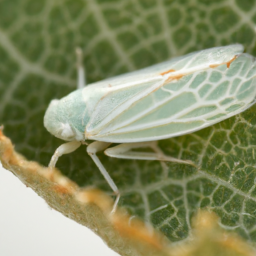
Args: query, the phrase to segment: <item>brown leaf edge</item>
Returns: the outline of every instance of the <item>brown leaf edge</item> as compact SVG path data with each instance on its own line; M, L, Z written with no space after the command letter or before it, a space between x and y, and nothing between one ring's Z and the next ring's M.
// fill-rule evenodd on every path
M101 191L92 189L82 189L69 179L61 174L57 169L53 170L44 167L35 162L28 161L21 155L16 153L10 139L4 136L3 132L0 129L0 159L4 168L10 171L22 181L26 186L31 188L48 203L50 207L60 212L67 217L91 229L103 239L108 245L111 248L122 255L132 256L136 255L140 256L145 255L169 255L169 249L166 239L161 235L151 231L141 221L135 220L129 224L129 217L119 209L115 214L110 214L113 203L112 199Z
M255 251L245 242L233 235L228 234L217 226L217 218L215 214L207 212L199 212L195 218L195 229L192 235L187 242L182 242L175 246L171 246L166 238L142 222L136 219L129 221L129 216L119 208L115 214L110 214L113 203L112 199L101 191L93 189L82 189L69 179L61 174L57 169L51 170L42 166L35 162L28 161L21 155L16 153L10 139L6 137L0 128L0 159L4 168L10 171L22 181L27 187L31 187L38 195L45 199L49 206L60 212L67 217L91 229L103 239L108 245L108 246L121 255L126 256L182 256L219 255L250 256L255 255Z

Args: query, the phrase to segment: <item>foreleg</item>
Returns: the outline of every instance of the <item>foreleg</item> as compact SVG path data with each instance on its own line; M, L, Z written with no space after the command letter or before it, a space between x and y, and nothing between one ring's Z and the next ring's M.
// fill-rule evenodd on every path
M50 169L51 168L54 168L60 156L62 156L64 154L68 154L74 151L79 147L80 147L81 143L82 142L77 141L74 141L70 142L63 144L56 149L54 155L53 155L49 164Z

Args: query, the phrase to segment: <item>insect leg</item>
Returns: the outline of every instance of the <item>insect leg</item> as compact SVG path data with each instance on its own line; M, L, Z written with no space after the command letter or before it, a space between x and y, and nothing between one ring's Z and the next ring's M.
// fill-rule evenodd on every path
M76 48L77 62L78 81L77 85L77 89L81 89L81 88L85 87L86 84L85 71L83 67L83 54L81 48Z
M192 161L188 160L182 160L168 156L164 154L161 152L157 152L156 146L156 142L155 141L151 142L130 143L127 143L121 144L117 146L110 148L107 149L103 152L110 157L127 159L146 160L155 160L172 162L184 164L195 165ZM133 151L131 150L136 149L139 148L150 148L155 152L149 152Z
M111 143L110 143L95 141L88 146L87 149L88 154L89 154L95 163L106 180L114 192L116 196L116 197L112 211L112 213L115 212L120 196L120 193L116 185L99 159L96 154L97 152L105 150Z
M55 151L48 166L50 167L48 168L54 168L58 160L58 158L64 154L67 154L72 152L76 150L81 144L81 142L77 141L73 141L71 142L65 143L58 147Z

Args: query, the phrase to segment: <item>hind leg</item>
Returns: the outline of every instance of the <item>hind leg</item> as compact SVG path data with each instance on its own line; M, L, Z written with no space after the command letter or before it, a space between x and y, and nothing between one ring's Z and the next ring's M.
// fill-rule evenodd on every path
M158 152L155 140L151 142L129 143L120 144L120 145L110 148L109 148L104 151L105 154L111 157L118 158L126 159L145 160L155 160L173 162L183 164L187 164L195 166L195 165L192 161L188 160L182 160L168 156L167 156L161 152ZM133 149L137 149L140 148L150 148L155 152L151 152L133 151Z

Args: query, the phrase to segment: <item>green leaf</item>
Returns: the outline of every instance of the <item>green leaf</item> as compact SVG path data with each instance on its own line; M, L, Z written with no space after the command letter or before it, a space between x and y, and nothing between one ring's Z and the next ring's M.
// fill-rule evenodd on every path
M112 76L144 67L195 50L234 43L242 43L249 54L256 54L255 36L256 10L256 2L248 0L241 1L223 0L178 0L128 0L124 1L102 0L67 0L63 1L51 0L34 1L30 0L1 0L0 6L0 119L5 127L5 132L13 141L17 150L28 158L47 165L53 152L63 142L48 133L43 126L44 113L51 99L61 98L76 88L75 47L80 46L84 52L84 63L89 83ZM255 164L256 134L256 107L254 106L245 112L218 124L190 135L159 141L158 146L166 155L194 161L198 168L185 165L152 161L139 161L111 159L99 153L100 158L120 190L122 196L119 204L132 214L150 223L174 242L182 240L189 236L191 228L191 218L199 208L206 208L217 213L221 219L221 225L228 230L233 230L249 241L256 242L256 171ZM94 186L111 193L111 190L95 165L87 154L84 146L75 152L62 157L57 166L64 174L81 186Z

